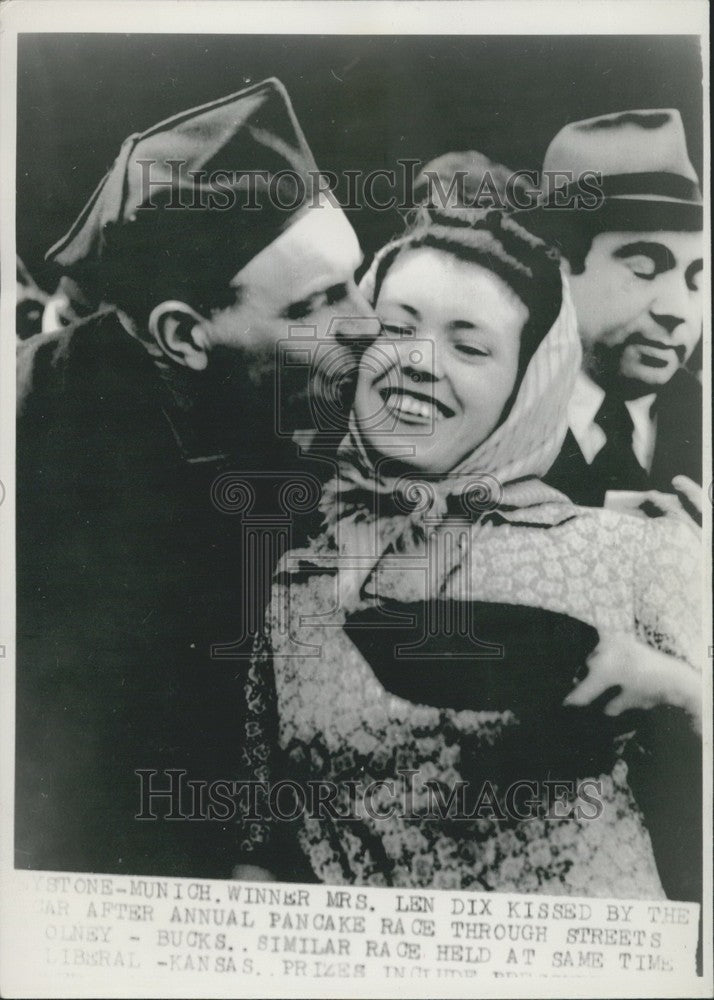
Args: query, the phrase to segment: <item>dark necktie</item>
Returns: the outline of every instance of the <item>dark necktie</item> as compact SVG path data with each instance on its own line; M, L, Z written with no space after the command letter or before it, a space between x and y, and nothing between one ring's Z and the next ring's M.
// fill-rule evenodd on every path
M648 490L649 477L635 456L632 445L634 425L624 400L614 395L607 395L595 417L595 421L603 430L606 436L606 443L596 456L591 465L591 470L603 495L608 490Z

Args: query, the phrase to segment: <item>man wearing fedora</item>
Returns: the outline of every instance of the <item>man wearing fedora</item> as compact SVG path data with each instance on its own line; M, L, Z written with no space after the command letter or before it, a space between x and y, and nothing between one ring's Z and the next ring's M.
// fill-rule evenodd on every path
M678 111L657 109L610 114L566 125L552 141L545 155L543 176L566 176L573 186L558 199L571 207L557 208L556 199L544 200L531 217L533 228L556 244L564 257L583 347L583 366L569 406L569 432L547 481L581 505L616 505L634 512L673 513L701 520L702 442L702 394L700 382L686 367L702 336L702 198L696 173L688 157L683 124ZM650 831L662 882L670 899L700 899L702 890L701 741L675 710L640 712L632 725L638 732L627 753L631 781ZM578 177L598 173L601 199L579 198Z
M233 825L225 808L207 819L200 782L239 780L242 689L252 635L262 624L261 597L280 552L278 538L255 535L263 562L250 571L245 528L251 517L273 517L277 529L285 533L284 485L291 471L308 493L311 482L285 428L292 415L298 428L309 414L306 388L312 346L324 345L338 318L372 316L352 279L361 257L356 235L340 209L320 195L315 162L282 84L269 79L230 97L190 110L126 140L117 159L70 231L50 252L48 258L106 308L73 326L26 340L19 351L17 449L17 627L16 864L28 868L214 877L229 877L235 852ZM315 334L297 344L302 361L286 389L290 411L276 397L276 346L298 324Z
M702 199L695 170L689 160L681 117L677 110L645 110L611 114L567 125L552 141L545 156L543 172L568 171L575 181L588 171L599 174L602 199L593 209L544 206L540 214L546 229L566 259L583 348L583 367L570 404L570 430L560 455L549 475L549 482L582 504L601 505L609 491L656 491L680 494L685 502L696 499L702 476L702 399L700 382L685 368L702 335Z

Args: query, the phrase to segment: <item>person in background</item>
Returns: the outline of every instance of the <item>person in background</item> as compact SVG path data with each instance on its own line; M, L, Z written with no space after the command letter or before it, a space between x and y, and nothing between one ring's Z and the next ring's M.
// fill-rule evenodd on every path
M610 491L679 493L686 507L701 509L702 451L702 398L700 382L686 368L702 336L702 198L696 173L689 159L681 117L676 110L623 111L569 124L553 139L544 158L543 172L566 171L574 178L571 191L578 195L577 179L589 170L599 173L602 198L596 207L557 208L551 200L531 215L537 231L548 235L565 256L583 350L583 365L569 408L569 434L547 480L579 503L602 504ZM517 217L528 226L529 212Z
M569 429L562 450L544 480L581 504L610 506L642 516L668 515L702 524L702 382L687 368L700 352L702 329L703 206L697 175L689 157L681 115L674 108L622 111L568 124L554 137L544 157L543 172L568 171L572 184L558 194L545 192L537 210L516 214L521 223L557 246L564 256L583 349L583 364L569 406ZM671 899L702 899L702 750L700 738L671 711L659 708L641 719L637 738L629 747L630 778L651 835L662 883ZM599 175L600 199L585 198L577 180L594 171Z
M433 159L424 165L415 179L413 194L418 207L417 216L430 207L439 210L462 207L484 212L495 209L504 210L515 203L522 203L532 192L532 185L525 176L475 150L447 152Z
M42 317L42 332L51 333L63 327L68 326L101 310L103 303L97 301L88 291L86 287L82 288L78 282L67 275L62 275L55 291L47 300Z
M48 259L81 288L90 287L107 308L89 319L24 341L18 352L16 864L24 868L214 877L230 876L235 833L229 822L189 820L195 805L189 781L233 780L241 775L234 727L254 631L263 621L262 589L289 535L283 489L293 481L309 496L316 482L296 455L288 430L305 416L310 364L287 368L286 411L276 393L276 352L292 326L309 327L312 338L296 341L302 356L335 339L335 323L344 316L369 317L373 314L352 280L362 257L356 236L340 209L315 197L316 165L284 87L268 79L236 94L178 115L126 140L116 161L69 232L49 251ZM246 539L251 513L270 518L275 530L255 556ZM244 183L261 170L266 183L246 195ZM135 818L170 813L184 816L178 823Z
M47 293L41 290L37 285L23 261L17 255L16 260L16 335L19 340L24 340L39 332L42 328L42 319L47 300Z

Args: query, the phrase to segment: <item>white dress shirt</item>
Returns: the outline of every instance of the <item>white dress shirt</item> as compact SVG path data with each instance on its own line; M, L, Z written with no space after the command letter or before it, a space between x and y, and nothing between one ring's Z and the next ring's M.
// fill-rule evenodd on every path
M605 392L584 373L580 371L568 408L569 425L587 463L591 464L598 453L606 443L605 431L594 421L605 397ZM656 418L651 412L656 393L625 401L634 425L632 444L634 454L638 462L648 473L651 469L656 437Z

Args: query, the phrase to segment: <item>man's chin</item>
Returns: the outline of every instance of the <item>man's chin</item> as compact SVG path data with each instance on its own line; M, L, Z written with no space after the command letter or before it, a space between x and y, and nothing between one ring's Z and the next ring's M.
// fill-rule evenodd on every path
M677 370L678 364L671 364L661 367L655 367L635 361L633 362L623 358L619 373L619 378L625 385L644 390L646 392L656 391L666 385L671 379Z

